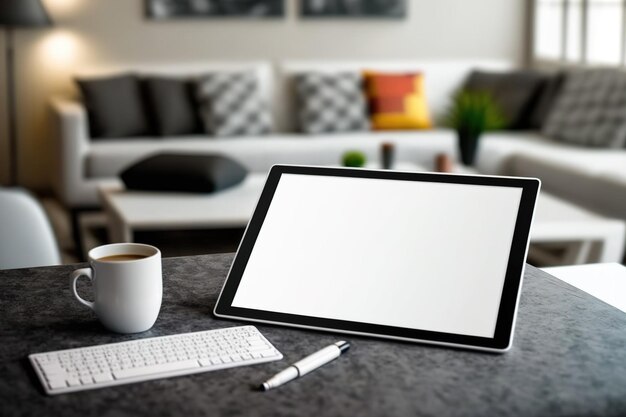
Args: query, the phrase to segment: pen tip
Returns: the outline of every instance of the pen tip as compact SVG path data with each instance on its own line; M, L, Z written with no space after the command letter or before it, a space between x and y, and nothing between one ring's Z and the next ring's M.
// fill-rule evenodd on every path
M341 353L342 353L346 352L350 347L350 343L345 341L341 341L334 344L340 349Z
M266 391L270 388L269 387L267 383L263 383L257 388L261 391Z

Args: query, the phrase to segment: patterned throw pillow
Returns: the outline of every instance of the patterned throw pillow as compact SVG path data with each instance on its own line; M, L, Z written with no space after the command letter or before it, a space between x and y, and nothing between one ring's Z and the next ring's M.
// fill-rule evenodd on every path
M270 111L266 103L262 100L256 75L251 72L217 72L206 75L198 82L197 89L198 98L201 104L201 117L207 132L221 137L243 135L257 135L270 133L272 125Z
M362 89L362 77L357 73L319 73L314 72L300 74L295 77L296 94L298 102L298 117L299 127L302 132L310 134L369 130L369 124L367 115L365 98Z
M622 148L626 143L626 74L618 70L604 69L595 69L573 72L568 74L559 96L549 114L542 133L549 137L561 141L579 145L593 147Z
M378 130L411 129L423 129L430 128L432 124L424 90L424 84L423 75L419 73L399 74L387 73L365 72L365 85L369 103L371 121L373 129Z

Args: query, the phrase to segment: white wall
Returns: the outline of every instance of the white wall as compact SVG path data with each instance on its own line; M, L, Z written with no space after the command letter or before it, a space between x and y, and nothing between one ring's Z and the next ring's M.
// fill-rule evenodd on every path
M17 35L17 86L19 106L20 150L20 178L23 185L40 189L48 188L51 150L46 102L50 95L74 91L71 74L81 68L123 64L180 61L263 59L278 61L282 59L393 59L397 60L432 59L489 58L521 62L525 49L525 0L409 0L409 16L404 20L379 21L360 20L303 21L297 17L297 0L286 0L287 14L286 18L261 21L239 20L201 20L154 22L146 20L143 15L143 0L43 0L57 25L51 30L22 30ZM0 178L6 178L6 132L2 131L0 146ZM4 79L4 60L0 58L0 87ZM5 46L2 36L0 46Z

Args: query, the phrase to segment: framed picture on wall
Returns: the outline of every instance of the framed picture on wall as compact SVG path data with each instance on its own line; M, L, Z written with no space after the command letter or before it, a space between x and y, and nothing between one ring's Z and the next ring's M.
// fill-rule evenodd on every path
M398 19L405 18L407 13L407 0L300 0L300 15L304 18L335 18Z
M284 0L145 0L145 11L147 18L154 20L161 20L195 18L276 18L284 16Z

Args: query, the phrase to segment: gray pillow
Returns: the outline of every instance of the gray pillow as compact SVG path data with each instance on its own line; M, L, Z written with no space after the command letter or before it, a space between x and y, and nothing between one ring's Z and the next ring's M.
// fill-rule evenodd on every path
M295 85L298 110L299 131L310 134L344 132L369 130L370 126L367 110L366 99L363 90L363 80L361 74L352 72L334 73L311 72L300 74L295 77Z
M535 130L540 130L544 125L561 91L565 78L565 74L562 72L558 72L553 74L546 74L546 78L539 89L536 99L532 103L529 118L529 128Z
M613 69L594 69L575 71L568 74L559 96L554 105L542 130L543 134L558 141L584 146L610 148L623 148L626 143L626 75L621 70Z
M201 133L202 130L194 97L194 85L190 80L155 76L142 77L142 85L146 101L146 105L156 133L161 136L169 136Z
M262 99L256 74L252 72L216 72L205 76L197 82L196 91L200 106L200 114L206 131L217 136L260 135L270 133L272 126L271 115L268 105Z
M76 81L81 91L88 115L91 137L96 138L114 138L140 136L150 134L152 130L145 109L138 78L133 75L127 74L110 77L87 79L77 79Z
M530 128L530 124L529 120L532 103L538 92L540 87L546 77L538 72L522 70L518 71L496 72L490 72L474 70L470 74L464 86L465 90L489 93L500 108L506 120L506 129L526 129Z

